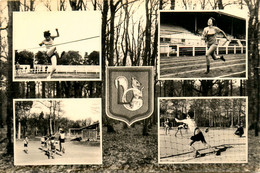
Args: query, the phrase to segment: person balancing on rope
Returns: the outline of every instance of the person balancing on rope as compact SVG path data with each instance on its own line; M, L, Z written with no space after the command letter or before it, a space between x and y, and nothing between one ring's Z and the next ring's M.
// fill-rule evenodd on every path
M176 118L175 119L177 123L181 123L180 122L184 123L189 127L187 128L191 131L192 135L190 139L191 140L190 145L190 146L193 150L194 152L194 156L195 158L199 156L200 154L196 149L194 146L192 146L195 142L200 141L204 144L205 148L206 146L207 148L212 150L212 152L216 152L215 151L206 141L202 132L197 125L194 119L192 119L194 115L192 114L188 115L187 115L186 119L180 120Z
M54 44L54 39L58 37L59 37L59 33L57 28L56 31L57 35L55 36L51 36L51 35L50 31L45 31L44 33L44 37L45 39L39 44L40 46L45 45L46 47L48 59L49 57L51 60L52 67L51 72L48 76L47 79L51 79L52 76L56 70L57 62L57 58L59 58L59 56L56 50L56 47L52 44Z
M207 45L206 58L207 67L207 71L204 73L207 74L210 72L210 62L209 57L210 55L213 59L214 60L220 60L225 61L225 58L222 56L224 55L218 56L215 54L215 50L217 49L218 44L216 36L218 33L222 33L227 40L227 41L229 40L227 37L227 36L224 31L223 31L215 25L215 19L212 17L210 17L207 22L208 26L204 28L202 35L204 37L201 39L204 39Z

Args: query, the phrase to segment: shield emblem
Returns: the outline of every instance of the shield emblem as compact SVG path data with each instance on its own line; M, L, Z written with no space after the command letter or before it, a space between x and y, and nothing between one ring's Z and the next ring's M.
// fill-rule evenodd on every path
M129 125L129 126L135 122L144 119L148 118L153 113L154 107L154 92L153 71L153 67L143 66L145 67L107 67L106 72L106 112L109 117L118 120L123 121Z

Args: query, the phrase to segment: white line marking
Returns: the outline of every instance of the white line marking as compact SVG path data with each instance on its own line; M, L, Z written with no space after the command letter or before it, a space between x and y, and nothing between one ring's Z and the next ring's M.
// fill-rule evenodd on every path
M160 66L166 66L170 64L183 63L181 62L185 63L184 62L186 63L188 60L189 62L204 61L202 60L206 61L206 59L205 58L201 58L195 59L194 58L190 60L189 59L181 60L169 60L162 63L163 62L160 62ZM234 57L232 58L228 58L227 60L241 59L245 59L245 57L237 57L239 58ZM214 61L213 58L212 60Z
M189 67L198 66L206 64L205 61L199 61L198 65L196 62L196 64L188 65L173 67L163 68L162 70L162 66L160 70L160 71L165 70L176 69L185 67ZM236 60L226 61L229 62L242 61L244 60L239 59L241 60ZM222 62L216 62L212 64L221 64L224 62L220 61Z
M163 75L160 76L162 77L166 77L178 75L183 74L194 72L204 71L206 69L196 69L198 70L194 70L182 72L169 74ZM245 63L241 63L237 64L224 66L214 67L210 69L214 69L223 68L236 66L245 65Z

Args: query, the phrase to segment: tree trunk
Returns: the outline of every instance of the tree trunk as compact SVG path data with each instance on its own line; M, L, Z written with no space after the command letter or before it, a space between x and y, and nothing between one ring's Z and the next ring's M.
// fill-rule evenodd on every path
M240 80L240 96L243 96L243 80Z
M17 138L18 140L21 139L21 123L19 119L18 122L18 133Z
M91 98L93 97L93 82L91 80L88 84L88 88L90 92L89 95L90 99Z
M114 29L115 31L114 25L115 19L115 15L116 11L115 13L116 8L114 4L112 3L114 3L113 0L110 0L110 16L111 14L110 21L110 33L109 48L109 57L108 62L109 60L109 66L113 66L114 64Z
M102 63L102 81L105 81L106 72L105 74L106 68L105 70L106 65L105 65L107 54L108 56L107 46L106 48L107 39L106 34L107 26L108 18L107 20L109 7L108 5L108 1L103 1L102 21ZM107 126L107 132L115 132L113 127L114 126L110 125L110 121L106 114L105 110L106 110L105 106L106 102L106 96L105 89L106 91L106 86L105 82L102 82L102 122L106 124ZM111 63L110 61L109 64Z
M220 9L224 9L223 3L222 0L218 0L218 8Z
M124 44L125 42L124 47L125 47L123 61L123 66L126 66L127 56L128 58L129 41L128 43L129 34L128 30L129 24L129 19L128 4L128 0L124 0L126 1L126 4L124 8L125 8L125 15L124 30L124 35L125 33L124 40Z
M259 112L259 94L258 96L259 90L259 73L258 69L259 65L259 52L258 41L259 23L258 19L259 11L259 5L260 1L258 0L255 3L255 4L248 0L245 0L246 3L248 7L248 9L250 13L250 17L248 21L248 70L247 91L249 99L248 102L249 118L248 116L249 123L255 127L255 136L258 136L258 132Z
M42 98L46 98L45 91L45 82L42 82Z
M61 94L61 90L60 83L58 80L56 83L56 98L61 98L62 97Z
M175 10L175 0L171 0L171 5L170 9L173 10Z
M146 0L145 3L146 19L145 36L145 45L144 56L143 65L145 66L150 65L149 59L150 59L151 41L151 22L150 15L149 4L150 0Z
M35 86L36 86L35 82L29 82L30 90L30 98L35 98L36 97L35 90Z
M3 109L3 105L4 99L3 94L4 94L1 90L0 93L0 128L3 128L3 116L4 118Z
M71 93L70 91L71 87L71 82L70 81L66 81L62 84L65 84L63 85L65 89L65 95L68 99L70 97Z
M12 82L12 63L13 55L12 57L13 45L12 41L13 29L13 11L19 11L20 7L20 1L11 1L11 0L7 2L8 6L8 19L9 17L8 26L8 72L7 81L8 79L7 88L7 117L6 121L7 125L7 140L8 138L7 152L10 154L14 153L13 152L12 133L12 127L13 121L12 123L13 111L13 98L15 97L15 93L16 91L14 89L17 84Z

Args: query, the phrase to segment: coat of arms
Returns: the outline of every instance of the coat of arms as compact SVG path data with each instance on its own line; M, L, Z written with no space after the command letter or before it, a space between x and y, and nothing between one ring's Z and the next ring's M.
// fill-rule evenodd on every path
M126 122L129 126L133 123L140 120L147 118L153 113L154 106L153 71L153 67L107 67L106 90L106 109L107 115L111 118L119 120Z

